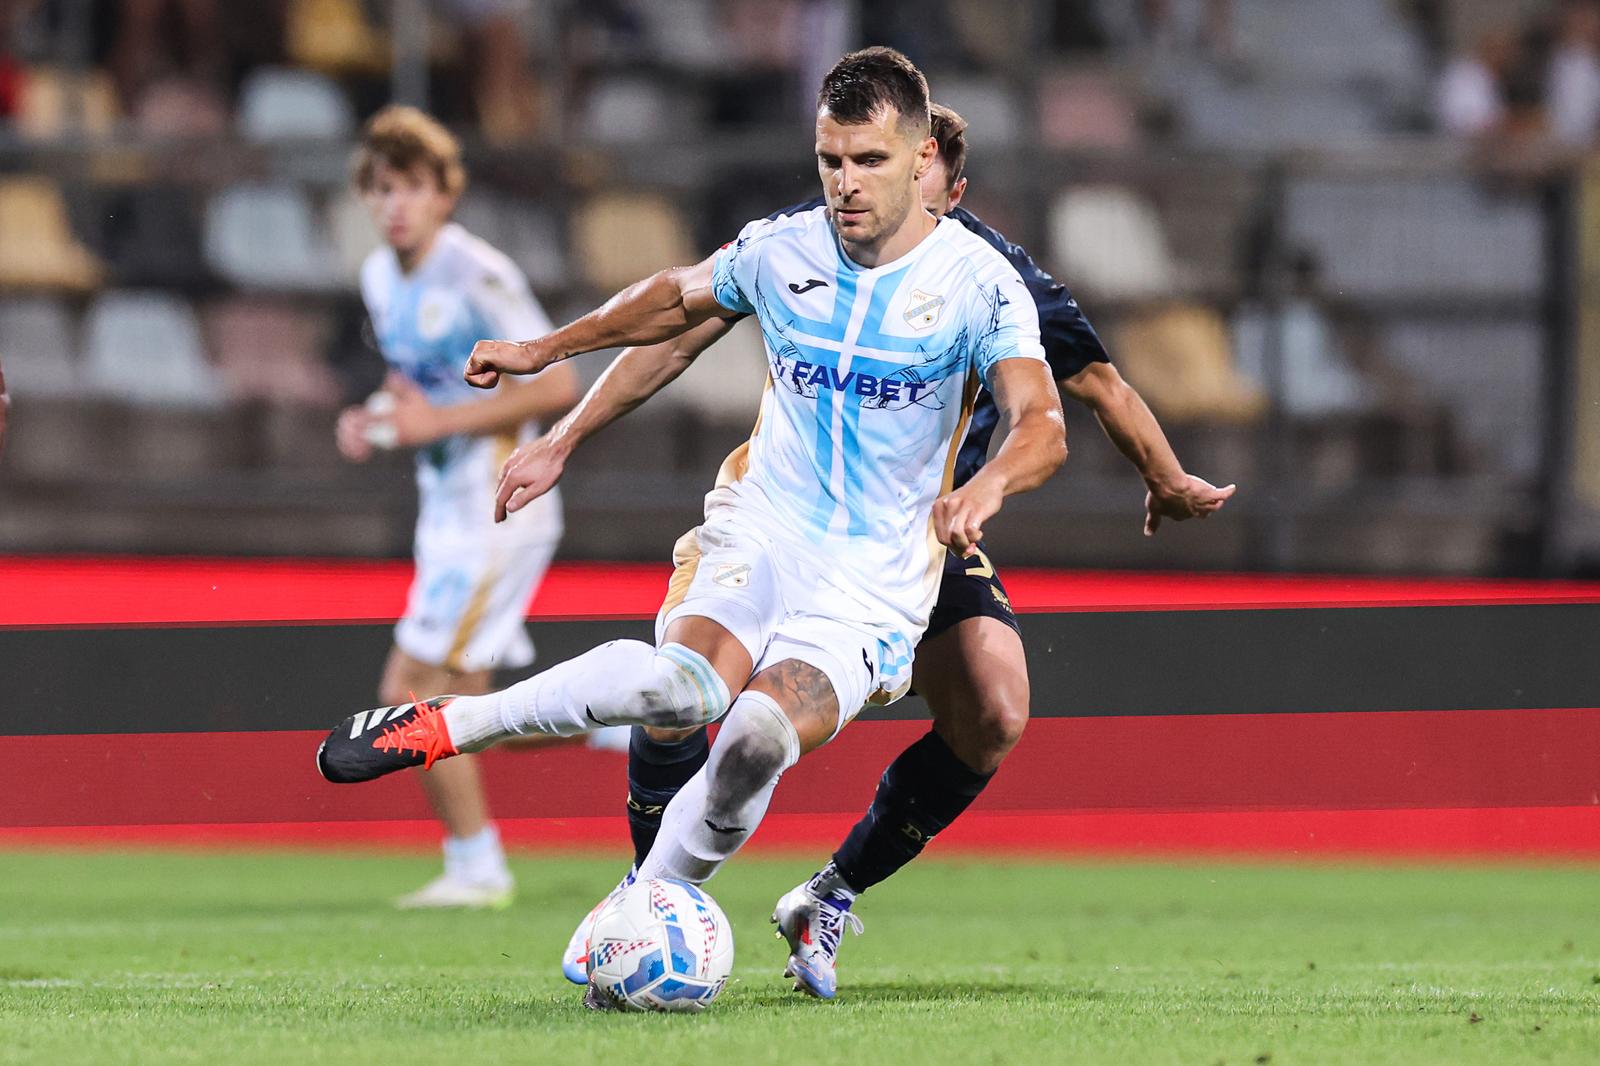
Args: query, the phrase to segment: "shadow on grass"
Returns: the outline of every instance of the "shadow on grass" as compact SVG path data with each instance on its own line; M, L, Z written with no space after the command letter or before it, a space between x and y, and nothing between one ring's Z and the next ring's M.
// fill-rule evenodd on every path
M980 1005L991 1002L1013 1004L1031 999L1092 1001L1104 998L1104 991L1092 988L1072 988L1053 983L1033 982L965 982L867 981L843 986L834 1003L839 1006L915 1006L921 1008L960 1005ZM738 1008L779 1009L818 1009L821 1004L805 995L781 986L768 989L745 989L733 1001Z

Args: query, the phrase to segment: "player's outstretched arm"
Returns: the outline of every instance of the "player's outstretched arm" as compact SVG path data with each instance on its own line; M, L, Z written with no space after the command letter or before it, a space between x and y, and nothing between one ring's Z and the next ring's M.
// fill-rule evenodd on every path
M479 341L472 351L464 375L469 384L482 388L493 388L501 374L531 374L571 356L606 348L654 344L670 340L708 319L730 313L717 303L712 293L713 256L694 266L668 268L626 288L598 308L550 334L528 341Z
M569 410L578 398L578 378L572 366L551 366L528 382L507 380L482 400L442 406L431 403L418 385L399 373L390 373L384 388L394 400L389 420L394 428L394 445L401 447L421 446L452 435L485 436L514 431L530 420L545 423Z
M975 551L983 535L982 524L1000 510L1004 497L1039 487L1064 462L1067 455L1064 420L1057 391L1045 363L1031 359L1013 358L996 363L990 375L990 385L997 405L1011 427L995 457L966 484L936 501L932 512L938 540L964 557Z
M1152 412L1137 391L1108 363L1092 363L1077 374L1060 382L1063 391L1092 410L1111 442L1138 469L1147 486L1145 536L1154 535L1164 518L1178 521L1207 517L1221 508L1237 489L1232 484L1219 489L1203 479L1186 473Z
M496 522L546 493L560 480L569 457L581 442L643 403L680 375L703 351L733 328L733 321L714 317L668 342L626 349L619 355L573 409L540 438L518 448L502 467L496 501Z

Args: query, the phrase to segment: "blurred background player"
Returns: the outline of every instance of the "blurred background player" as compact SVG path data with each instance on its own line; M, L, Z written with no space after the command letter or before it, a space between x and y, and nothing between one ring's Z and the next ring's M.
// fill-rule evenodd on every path
M372 117L355 158L353 179L386 242L363 263L360 289L390 374L365 405L344 410L337 427L339 449L350 461L364 462L375 448L415 448L419 497L414 579L378 689L381 701L396 703L446 692L488 692L493 669L528 666L535 655L524 625L525 610L554 553L563 528L559 498L552 496L506 523L493 522L497 470L518 442L538 434L538 424L563 412L577 396L572 369L558 366L526 383L506 382L486 397L461 381L460 366L478 338L546 334L552 326L521 274L508 258L449 219L466 181L455 137L416 108L389 107ZM481 907L506 905L514 888L474 759L458 759L417 780L446 828L443 875L397 902L401 907Z
M947 551L940 593L918 649L914 686L933 712L934 727L887 768L872 805L821 873L786 896L778 911L796 951L809 956L798 970L808 992L832 991L832 962L849 908L858 894L903 867L977 798L1021 736L1029 717L1030 686L1020 631L1009 597L989 556L983 549L968 559ZM1067 287L1039 268L1027 253L959 205L967 189L965 120L952 109L934 103L929 110L939 156L919 185L924 208L939 217L949 216L1002 252L1023 277L1038 310L1045 354L1061 389L1092 411L1117 449L1132 462L1147 485L1144 533L1152 536L1163 521L1206 517L1223 506L1235 487L1218 488L1184 470L1150 409L1112 366L1103 345ZM532 494L549 490L560 478L570 455L584 440L670 383L738 319L711 321L669 343L625 351L578 405L544 436L520 451ZM635 728L630 750L627 810L638 866L652 847L662 809L705 760L704 729L677 740L674 734ZM985 391L957 459L955 485L964 484L985 462L999 412ZM584 983L590 914L575 932L563 957L563 972L576 983ZM778 212L777 217L815 209L824 202L818 198Z

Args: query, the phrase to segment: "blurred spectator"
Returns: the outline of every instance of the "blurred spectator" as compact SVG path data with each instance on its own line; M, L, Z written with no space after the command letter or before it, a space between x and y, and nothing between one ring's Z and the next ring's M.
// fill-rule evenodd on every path
M1586 146L1593 142L1600 119L1600 7L1592 0L1569 0L1561 10L1547 70L1546 91L1550 131L1557 140L1572 146Z
M220 83L226 68L226 56L222 41L217 0L121 0L117 7L117 29L108 61L125 105L135 104L145 89L158 77L173 73L201 82Z
M1139 33L1160 51L1180 53L1191 51L1221 60L1232 59L1236 53L1234 27L1234 0L1138 0L1134 4L1122 0L1101 0L1101 17L1115 23L1118 17L1113 9L1120 8L1137 20Z
M1439 81L1436 104L1440 125L1447 133L1464 136L1475 136L1492 132L1500 127L1506 116L1506 84L1519 60L1522 47L1515 32L1511 27L1502 27L1483 34L1470 53L1458 56L1447 63Z
M438 9L464 32L467 52L466 68L472 72L472 95L482 134L493 144L509 144L530 139L539 127L540 88L532 69L526 30L532 0L442 0Z

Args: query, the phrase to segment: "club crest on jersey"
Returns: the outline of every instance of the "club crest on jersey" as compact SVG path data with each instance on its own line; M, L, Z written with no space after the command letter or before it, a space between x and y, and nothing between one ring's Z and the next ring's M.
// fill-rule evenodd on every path
M748 586L751 568L749 564L743 563L719 564L713 575L713 579L717 584L732 588L743 588Z
M932 327L938 322L945 300L942 296L928 293L919 289L913 289L910 295L908 306L903 313L903 318L912 328L920 330Z
M450 298L445 293L429 292L424 294L419 302L417 313L417 333L423 340L436 341L442 338L449 329L452 309Z

